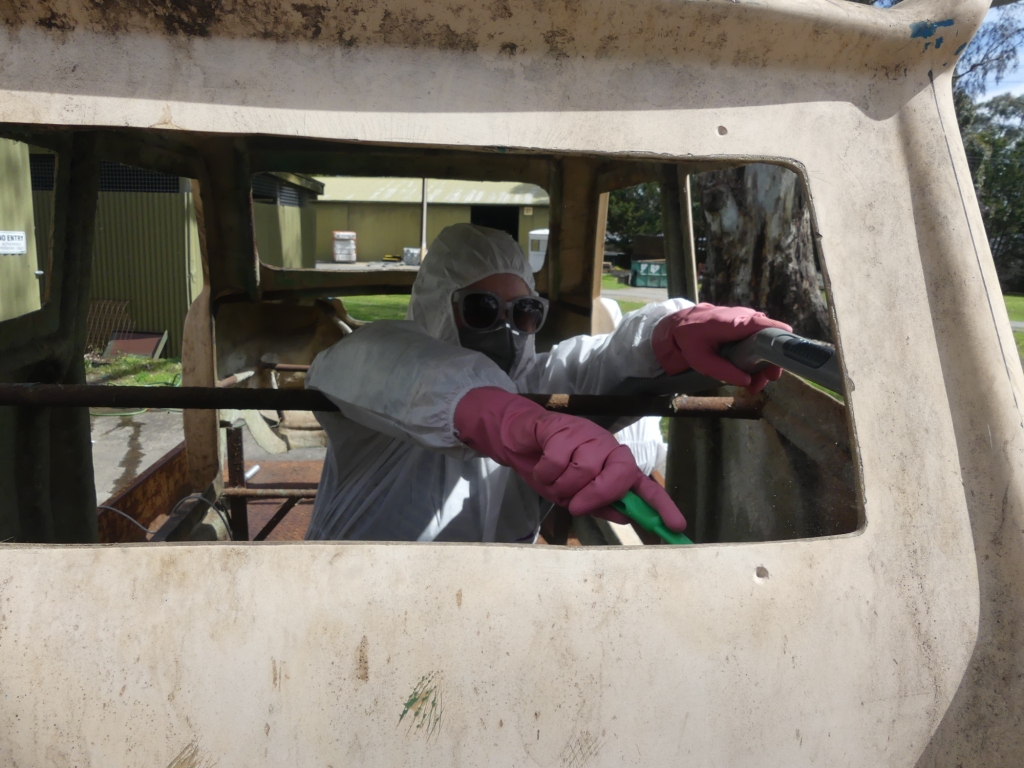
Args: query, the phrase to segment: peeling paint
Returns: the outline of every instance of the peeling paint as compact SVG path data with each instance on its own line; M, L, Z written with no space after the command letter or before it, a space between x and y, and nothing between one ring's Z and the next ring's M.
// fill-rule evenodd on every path
M910 25L912 39L917 38L929 38L933 37L937 30L942 27L951 27L955 23L953 19L948 19L934 22L928 21L916 22Z

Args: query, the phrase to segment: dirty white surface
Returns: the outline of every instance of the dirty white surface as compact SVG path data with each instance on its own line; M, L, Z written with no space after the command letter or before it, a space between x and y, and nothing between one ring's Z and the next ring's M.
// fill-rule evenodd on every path
M981 0L908 2L890 10L809 0L750 3L505 3L470 8L392 1L323 16L315 37L287 11L269 21L247 5L216 17L194 37L165 37L174 20L126 9L116 19L75 3L26 3L4 30L0 117L5 122L104 124L360 140L690 157L784 159L806 173L832 292L858 450L866 525L860 534L828 540L683 548L558 549L505 546L344 544L10 547L1 556L0 763L31 765L166 765L181 754L193 765L460 765L913 766L927 746L926 765L1018 765L1024 722L1024 610L1023 380L956 128L948 73L988 7ZM943 19L941 50L925 42L911 25Z

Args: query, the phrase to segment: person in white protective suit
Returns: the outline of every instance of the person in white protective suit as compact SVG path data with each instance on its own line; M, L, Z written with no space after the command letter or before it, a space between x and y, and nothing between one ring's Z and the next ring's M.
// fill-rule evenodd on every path
M565 506L574 514L594 514L625 523L608 505L632 489L656 509L671 529L682 530L686 522L665 492L638 469L632 455L605 430L585 419L549 412L517 393L602 394L633 375L649 377L693 369L737 385L759 389L782 373L772 366L750 377L717 355L718 344L741 339L765 327L787 327L749 309L716 307L674 299L627 314L612 334L571 338L538 355L533 338L545 318L547 303L535 294L532 270L515 240L503 232L462 223L444 229L431 246L415 280L406 321L371 322L319 354L307 374L306 387L320 391L339 407L339 413L317 413L330 442L306 539L495 542L532 542L539 528L542 499Z
M614 433L616 440L630 449L638 466L645 475L650 475L657 470L664 477L667 458L667 446L661 432L660 417L643 417L632 424ZM592 324L596 334L612 333L623 319L621 308L617 302L605 297L600 297L594 301Z

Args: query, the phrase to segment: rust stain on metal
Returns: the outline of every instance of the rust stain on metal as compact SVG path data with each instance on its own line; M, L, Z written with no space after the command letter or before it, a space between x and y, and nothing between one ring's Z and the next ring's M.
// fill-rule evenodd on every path
M117 509L137 520L141 525L148 527L158 517L169 512L175 503L187 493L187 459L182 442L145 470L135 481L102 504ZM145 534L126 520L112 513L98 515L98 540L102 543L140 542L145 540Z
M719 416L744 419L759 419L766 400L760 395L743 395L732 397L700 397L685 395L680 395L672 399L672 407L677 415Z
M368 682L369 676L368 637L363 635L357 651L357 679Z

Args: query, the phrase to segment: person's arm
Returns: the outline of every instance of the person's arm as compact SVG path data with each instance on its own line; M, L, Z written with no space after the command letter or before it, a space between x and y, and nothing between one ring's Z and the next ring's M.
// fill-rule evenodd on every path
M612 333L596 336L577 336L559 343L546 353L538 354L533 365L517 382L521 392L582 394L604 394L629 377L652 377L664 373L651 344L652 336L660 321L673 314L694 305L684 299L672 299L665 302L650 304L624 316L618 326Z
M782 376L779 366L768 366L752 376L738 369L719 354L720 345L738 341L766 328L792 329L787 324L770 319L764 314L746 307L724 307L703 303L696 305L679 299L648 306L626 315L613 333L601 336L578 336L556 345L546 355L538 355L536 363L518 382L521 391L579 394L604 394L628 377L652 377L665 373L672 375L691 369L733 385L746 387L752 392L760 391L766 383Z
M609 506L632 490L654 508L670 530L681 531L686 527L685 519L665 490L639 470L630 449L618 443L608 431L586 419L548 411L532 401L498 388L483 387L469 391L457 405L455 423L460 439L475 450L512 469L540 496L567 509L572 515L591 514L624 524L627 519Z
M456 435L454 416L456 406L471 389L492 387L514 392L515 386L505 373L482 354L434 339L415 323L404 321L377 321L358 330L319 354L314 361L306 378L306 387L321 392L337 405L345 417L376 431L465 459L475 455Z

